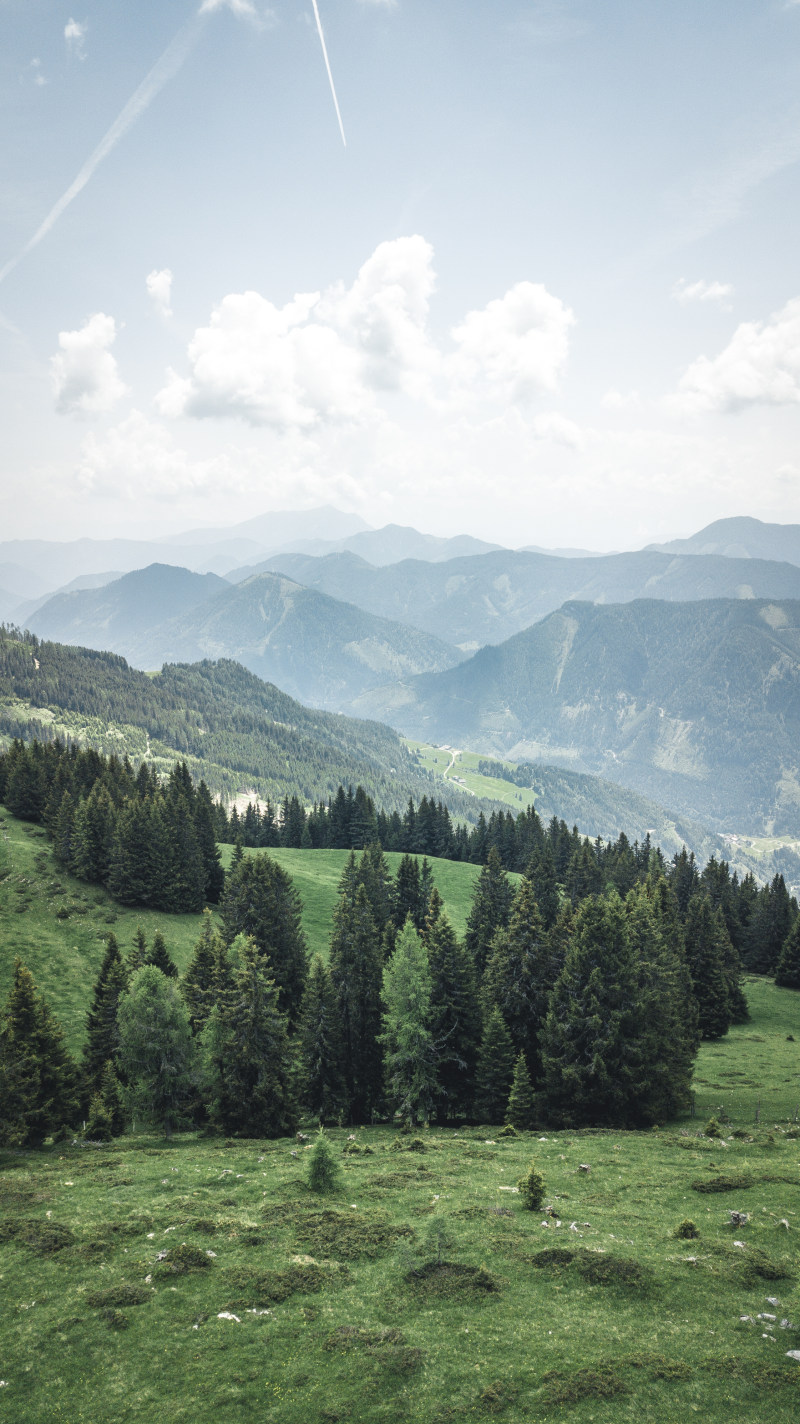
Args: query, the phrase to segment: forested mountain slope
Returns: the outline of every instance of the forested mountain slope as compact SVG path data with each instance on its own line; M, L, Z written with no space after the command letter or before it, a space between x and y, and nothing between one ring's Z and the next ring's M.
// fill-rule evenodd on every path
M714 598L800 598L800 569L793 564L698 555L677 557L653 551L590 557L558 557L542 553L502 550L433 564L411 559L379 569L348 552L317 558L288 553L275 556L267 566L335 598L349 601L378 614L428 631L461 648L473 650L488 643L500 643L571 600L618 604L645 597L678 602Z
M116 578L100 587L71 590L56 594L29 616L26 623L38 636L60 642L118 652L126 657L128 648L147 635L150 629L168 619L187 614L229 587L224 579L213 573L199 574L184 568L156 562L146 568Z
M527 759L559 762L578 770L603 774L719 829L794 835L800 831L800 602L720 601L675 604L644 600L608 607L573 602L498 647L488 647L451 672L409 680L360 699L353 709L391 721L409 735Z

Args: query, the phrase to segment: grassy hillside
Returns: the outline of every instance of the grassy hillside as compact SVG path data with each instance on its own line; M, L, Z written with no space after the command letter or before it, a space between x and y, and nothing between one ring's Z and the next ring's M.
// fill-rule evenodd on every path
M16 820L0 809L0 1002L4 1002L10 985L13 962L17 955L26 963L66 1032L72 1049L77 1052L83 1041L85 1016L109 931L115 934L124 956L131 947L139 924L150 942L157 928L162 931L170 953L181 971L185 968L200 933L201 915L175 915L120 906L100 887L90 886L65 874L55 860L45 833L39 828ZM291 874L303 904L303 927L312 953L319 952L327 959L338 883L349 853L345 851L299 851L278 849L268 852ZM457 934L463 934L478 867L431 859L434 879ZM392 852L387 858L395 872L401 856ZM223 862L228 865L233 847L223 847ZM265 853L247 850L249 856Z
M797 1232L800 1141L787 1123L754 1128L748 1115L735 1136L709 1141L692 1121L644 1133L545 1133L504 1140L492 1129L422 1132L419 1152L390 1128L359 1129L360 1156L341 1157L341 1190L324 1199L308 1191L306 1154L293 1140L228 1142L185 1135L169 1143L139 1133L97 1149L62 1144L42 1152L0 1154L0 1263L5 1307L0 1318L3 1417L20 1424L62 1419L67 1424L143 1424L155 1415L166 1424L262 1420L269 1424L448 1424L500 1415L511 1424L533 1419L662 1424L699 1417L711 1424L794 1424L800 1402L800 1364L785 1354L800 1347ZM545 1182L543 1209L527 1212L513 1187L533 1159ZM772 1007L757 1004L750 1037L772 1032ZM738 1071L754 1078L760 1068L749 1042L741 1040ZM697 1239L679 1239L674 1231L688 1217L697 1224ZM348 1129L329 1131L338 1156ZM747 1212L749 1219L731 1228L730 1209ZM734 1191L711 1190L726 1178L738 1182Z

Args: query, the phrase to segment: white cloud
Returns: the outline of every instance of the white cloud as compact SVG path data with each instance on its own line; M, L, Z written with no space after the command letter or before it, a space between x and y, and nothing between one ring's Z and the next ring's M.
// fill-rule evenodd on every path
M177 447L164 427L134 409L122 422L99 436L91 432L82 443L77 473L81 489L113 494L124 499L146 495L159 495L166 499L177 494L206 488L218 472L219 460L193 461L185 450Z
M482 310L470 312L452 334L458 348L451 364L456 384L472 391L484 391L498 400L515 403L528 401L541 392L555 390L568 353L568 332L575 319L572 312L541 285L525 281L517 284L501 298L491 301Z
M156 310L160 316L167 318L172 316L171 299L171 290L173 275L171 269L161 269L150 272L146 278L146 288Z
M323 293L300 294L280 309L256 291L227 295L214 311L208 325L197 330L188 348L189 374L170 373L156 404L168 416L236 417L281 431L308 430L324 425L369 423L387 418L386 398L402 396L439 410L527 403L538 394L555 389L567 355L572 313L543 287L524 281L482 310L470 312L452 333L454 350L438 348L428 330L429 307L435 284L432 248L421 236L408 236L379 244L348 289L340 282Z
M221 9L229 9L234 15L244 18L253 19L257 18L258 13L251 0L204 0L198 12L200 15L212 13Z
M642 405L642 399L640 393L636 390L631 390L627 392L622 392L615 388L610 388L602 395L601 404L604 408L614 411L635 411L640 409Z
M680 382L678 399L685 409L731 411L754 405L789 405L800 403L800 298L795 298L767 321L741 323L726 348L715 358L700 357L690 365Z
M127 389L119 377L115 358L108 349L116 339L116 325L114 319L102 313L96 313L78 330L60 332L59 337L60 350L51 360L51 370L57 410L61 413L98 414L109 410Z
M690 284L682 277L672 289L672 299L684 305L697 302L702 303L715 302L730 310L730 299L734 293L732 285L716 281L708 282L701 279Z
M582 449L584 445L584 438L581 430L572 420L555 411L539 414L533 419L531 427L536 438L540 440L547 440L574 450Z
M88 23L82 23L70 17L64 29L64 37L70 54L82 61L85 57L85 39L88 29Z
M50 82L42 72L42 63L39 57L34 57L30 63L29 68L32 72L33 83L38 87L43 87Z

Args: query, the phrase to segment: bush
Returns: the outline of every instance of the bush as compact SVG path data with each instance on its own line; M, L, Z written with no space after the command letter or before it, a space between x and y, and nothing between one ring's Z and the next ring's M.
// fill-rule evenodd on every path
M210 1268L212 1261L203 1249L189 1244L183 1243L170 1251L166 1259L159 1263L154 1273L160 1277L186 1274L194 1270Z
M319 1129L310 1158L308 1184L312 1191L325 1194L336 1191L341 1183L340 1172L329 1141L325 1136L324 1131Z
M544 1181L537 1169L534 1162L530 1163L527 1173L517 1181L524 1208L535 1211L541 1207L545 1193Z
M687 1240L699 1239L700 1231L694 1222L687 1218L680 1222L674 1231L673 1235L678 1239Z
M706 1124L704 1130L705 1136L711 1138L719 1138L723 1136L723 1131L717 1118L712 1116Z
M714 1178L697 1180L691 1183L692 1189L698 1193L707 1194L718 1193L748 1189L753 1186L753 1178L745 1174L723 1176L721 1175Z

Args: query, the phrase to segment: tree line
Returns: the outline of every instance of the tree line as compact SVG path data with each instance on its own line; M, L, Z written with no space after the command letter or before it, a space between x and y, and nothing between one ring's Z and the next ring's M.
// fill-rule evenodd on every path
M297 892L288 874L266 854L246 857L239 846L220 898L218 924L207 910L190 963L181 978L160 933L149 947L140 931L127 962L110 935L87 1017L83 1061L72 1062L60 1031L25 967L18 963L0 1031L0 1082L6 1143L33 1144L86 1113L88 1136L108 1136L139 1115L170 1129L191 1124L242 1136L277 1136L293 1129L302 1117L356 1124L391 1115L409 1123L478 1121L494 1125L637 1127L669 1119L686 1106L698 1042L719 1037L747 1016L739 956L708 880L693 882L680 855L666 868L653 851L647 873L623 894L613 884L546 912L538 896L543 882L534 862L515 887L493 849L478 876L463 942L453 931L425 861L406 855L394 877L378 843L349 858L341 878L327 965L318 955L309 963ZM794 920L778 960L780 981L800 990L800 921Z

